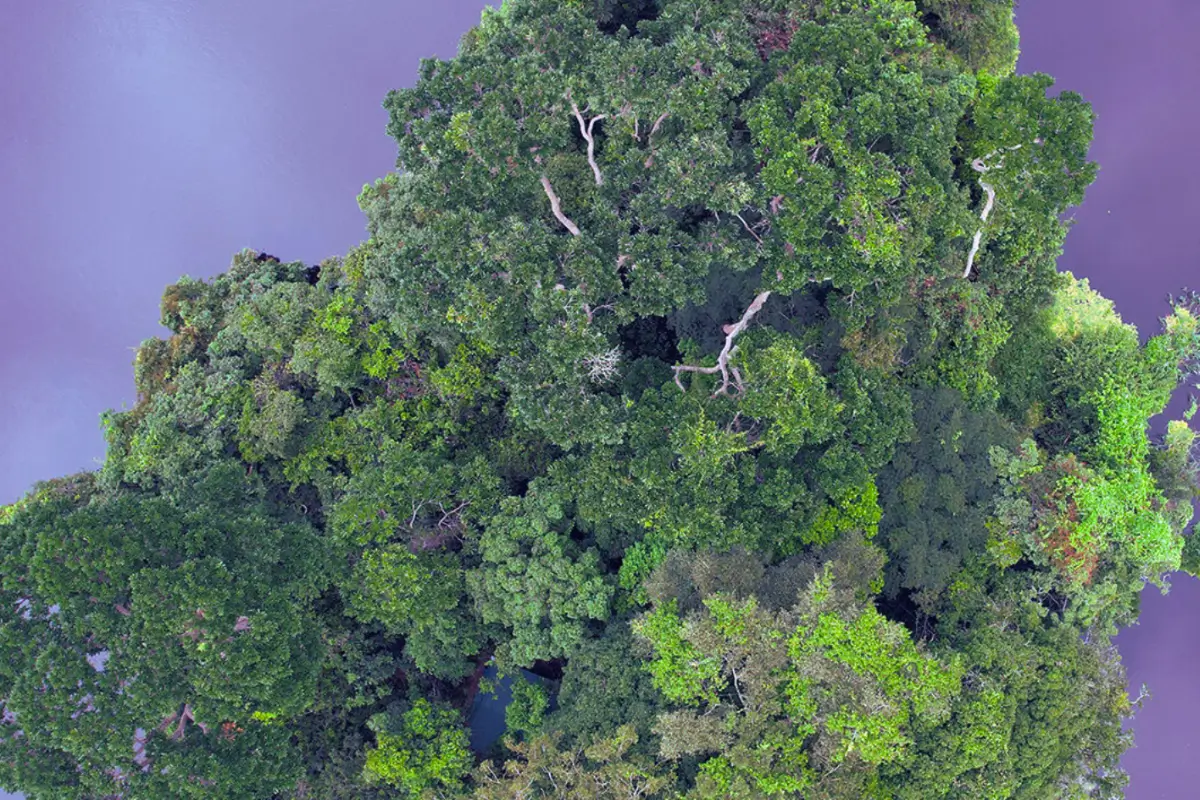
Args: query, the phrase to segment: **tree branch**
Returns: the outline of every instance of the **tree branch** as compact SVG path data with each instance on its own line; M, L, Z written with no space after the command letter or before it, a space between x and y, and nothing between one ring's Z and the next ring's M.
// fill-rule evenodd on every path
M648 136L648 144L652 144L652 138L658 131L661 125L669 115L669 112L663 112L656 120Z
M984 228L995 203L996 195L994 187L987 183L983 177L989 170L996 169L1003 167L1003 154L1023 148L1021 143L1012 146L995 150L985 156L976 159L971 162L971 168L980 174L979 182L987 196L985 204L980 215L981 225L974 235L965 270L962 277L966 280L970 275L974 261L980 247ZM997 155L1001 156L999 162L993 165L988 165L988 161ZM1043 140L1037 137L1033 143L1041 145Z
M595 181L598 186L603 184L602 173L595 160L594 153L594 144L593 127L595 123L605 118L607 115L599 115L594 117L586 123L576 103L572 99L572 110L578 122L581 134L587 142L587 157L594 175Z
M702 374L721 374L723 383L713 392L712 397L720 395L729 396L731 381L736 395L745 391L740 373L737 368L729 366L729 361L736 351L734 340L748 325L753 318L761 309L772 293L768 290L757 295L737 323L724 326L723 331L726 335L725 345L718 356L717 364L712 367L702 367L690 365L678 365L673 367L675 384L682 390L686 391L679 377L684 371Z
M653 137L658 131L661 125L669 116L669 112L663 112L655 122L647 137L647 145L650 150L650 154L644 162L644 167L648 169L653 163L656 152L653 145Z
M740 214L735 212L735 216L740 220L746 230L757 242L761 246L764 242L755 231L754 231Z
M573 235L577 237L581 236L581 231L562 211L559 197L555 193L547 176L542 175L540 180L546 194L551 204L552 211L557 220Z

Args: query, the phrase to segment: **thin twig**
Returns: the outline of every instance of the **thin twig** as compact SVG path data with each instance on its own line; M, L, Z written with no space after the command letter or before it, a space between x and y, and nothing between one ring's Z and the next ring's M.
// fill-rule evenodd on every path
M735 215L742 223L747 232L757 241L760 246L764 243L755 231L751 228L740 214L735 212Z
M669 112L663 112L655 122L647 138L647 144L650 149L650 154L644 162L644 167L647 169L653 165L654 159L656 152L653 145L653 137L658 131L662 123L669 116Z

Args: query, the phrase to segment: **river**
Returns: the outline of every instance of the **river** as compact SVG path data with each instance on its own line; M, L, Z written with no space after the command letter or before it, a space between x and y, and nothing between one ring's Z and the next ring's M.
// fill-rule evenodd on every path
M0 504L15 499L34 481L94 466L104 451L97 412L132 403L132 347L159 332L156 309L162 288L183 273L206 277L223 269L232 253L246 246L310 263L344 251L365 236L354 198L362 183L387 172L395 159L380 103L386 90L411 82L420 55L453 55L458 36L479 18L481 0L363 0L339 4L315 0L49 0L0 6L0 157ZM1093 155L1103 170L1080 210L1061 266L1091 279L1143 333L1154 329L1168 293L1199 282L1195 275L1200 161L1191 157L1200 88L1200 7L1191 0L1044 0L1019 10L1023 48L1021 71L1045 70L1092 102L1099 114ZM1141 623L1118 638L1134 686L1146 681L1154 694L1135 723L1138 746L1127 755L1131 800L1192 797L1200 762L1189 759L1200 734L1200 681L1192 680L1200 646L1200 584L1183 577L1167 597L1148 592Z
M1200 211L1200 162L1190 155L1200 114L1193 102L1200 92L1200 5L1188 0L1144 0L1136 4L1111 0L1047 0L1022 3L1017 16L1022 38L1021 72L1042 71L1056 76L1058 88L1080 92L1098 114L1092 156L1102 167L1081 208L1058 266L1090 279L1092 286L1115 301L1118 311L1145 335L1157 332L1159 318L1167 312L1166 295L1186 287L1200 289L1200 264L1196 219ZM1152 695L1134 721L1135 745L1122 762L1131 775L1128 800L1179 800L1200 795L1200 665L1200 581L1181 574L1168 595L1146 589L1139 623L1117 637L1135 697L1141 684L1147 684ZM1168 409L1177 418L1187 403L1182 392Z

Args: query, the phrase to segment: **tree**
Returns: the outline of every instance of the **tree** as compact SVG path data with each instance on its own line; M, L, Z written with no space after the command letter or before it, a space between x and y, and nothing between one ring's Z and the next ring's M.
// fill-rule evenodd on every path
M659 603L635 623L634 631L650 645L652 656L647 666L658 689L678 710L660 714L656 730L662 737L660 752L666 757L703 756L696 785L696 797L794 795L830 781L840 796L861 796L878 778L878 765L906 761L917 729L945 720L961 687L962 667L956 658L944 663L921 651L903 628L860 601L862 586L849 585L854 573L828 563L786 609L775 611L761 605L755 596L719 592L704 596L699 607L681 616L676 597Z
M934 612L938 597L956 580L966 565L987 546L988 536L987 521L997 489L997 475L988 455L991 446L1016 446L1016 435L995 414L970 412L957 392L944 388L914 392L916 434L912 441L900 447L891 463L880 472L879 482L883 512L879 540L888 553L886 593L893 599L903 591L914 593L917 605L926 613Z
M761 176L782 240L775 288L789 292L811 281L829 281L847 298L850 318L861 324L870 310L893 303L913 269L935 252L946 232L956 226L958 190L946 165L957 125L975 88L970 77L923 66L937 60L928 50L924 30L906 2L879 2L845 13L835 13L829 5L817 20L799 22L787 50L786 74L766 87L746 112L758 156L765 163Z
M570 536L569 517L565 516L562 500L553 487L536 480L524 498L507 498L480 538L482 565L466 577L484 622L498 623L509 629L511 637L502 648L506 661L518 667L571 654L582 640L588 620L604 620L608 616L613 587L602 576L596 551L580 549Z
M646 758L633 755L631 751L638 741L638 736L631 726L624 726L607 737L597 737L589 747L582 749L562 747L554 736L539 737L526 744L513 744L515 757L500 764L490 761L485 762L474 772L475 796L481 800L515 800L527 798L554 798L567 796L584 800L634 800L638 798L667 798L673 783L672 772Z
M77 775L65 784L85 792L142 791L149 797L190 796L222 786L229 796L250 797L287 788L297 779L300 764L285 732L262 720L300 714L312 703L321 656L311 604L325 584L323 544L308 525L278 520L238 468L218 463L178 502L131 493L109 499L99 494L91 477L45 486L2 524L5 588L27 612L6 623L6 637L21 635L25 642L11 650L13 668L3 687L4 707L17 717L24 737L4 741L10 759L41 756L22 770L62 774L64 765Z
M463 601L465 590L464 576L458 559L450 553L423 551L414 554L407 546L392 544L366 550L345 590L351 613L360 620L380 622L389 634L405 638L405 652L420 670L440 678L457 679L469 674L475 667L467 659L480 651L485 643L482 627Z
M1077 94L1048 95L1049 76L1012 74L1017 44L1010 0L504 0L465 35L456 57L422 61L415 83L384 100L400 169L362 188L368 240L313 267L246 250L212 280L180 279L161 298L166 337L143 342L135 361L136 406L104 415L109 450L101 471L45 483L0 515L0 779L36 798L209 797L384 800L390 797L766 798L809 800L1118 797L1130 704L1110 635L1135 617L1140 589L1180 566L1200 571L1200 539L1183 537L1196 491L1192 433L1178 420L1154 443L1146 427L1184 377L1200 372L1197 296L1173 297L1161 332L1144 342L1087 283L1056 271L1069 207L1080 202L1097 168L1087 160L1094 114ZM490 658L538 671L546 691L520 688L507 716L513 734L476 768L464 727Z
M601 636L583 642L568 661L556 696L557 708L549 713L544 723L543 731L560 734L564 745L587 745L595 737L604 736L624 725L632 726L639 738L630 748L649 755L656 747L650 731L660 700L636 655L633 638L626 620L612 619Z
M917 4L924 13L924 20L934 34L943 39L948 47L962 58L971 69L984 71L1001 76L1009 75L1015 70L1018 53L1018 34L1013 19L1014 4L1012 0L922 0Z
M420 797L424 791L433 788L455 790L473 765L466 732L459 723L459 715L451 709L434 705L420 698L402 717L398 724L387 717L372 718L371 727L375 731L376 745L368 750L364 769L368 780L384 783L401 790L406 797Z

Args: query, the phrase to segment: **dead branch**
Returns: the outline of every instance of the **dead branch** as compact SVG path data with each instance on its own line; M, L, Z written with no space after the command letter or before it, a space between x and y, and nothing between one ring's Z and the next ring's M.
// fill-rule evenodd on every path
M594 321L594 314L599 311L606 309L612 311L615 305L611 303L593 307L586 303L582 307L589 325Z
M183 708L179 715L179 726L171 738L175 740L182 740L185 733L186 725L188 721L195 721L190 704L185 703Z
M581 230L562 212L560 199L554 191L547 176L542 175L540 181L547 196L551 204L552 211L557 220L573 235L577 237L581 236Z
M996 195L994 187L986 182L983 176L990 170L1002 168L1005 154L1022 148L1022 143L1011 146L997 149L986 155L971 162L971 169L980 174L979 183L987 197L985 204L980 215L981 225L974 235L965 270L962 276L965 279L969 278L973 265L974 260L980 247L985 225L994 206ZM1001 157L997 163L989 165L988 161L997 156ZM1038 137L1033 143L1040 145L1044 141Z
M581 134L587 142L587 155L589 164L593 172L595 181L598 186L603 184L602 173L595 160L594 154L595 144L593 130L595 123L606 118L606 115L597 115L586 123L576 103L572 100L572 110L578 122Z
M189 703L184 703L179 711L169 715L156 727L156 731L162 732L166 733L173 724L178 721L178 726L173 733L168 733L169 738L176 741L181 740L184 734L187 721L194 721L194 715Z
M470 501L463 501L456 507L448 511L445 508L443 504L439 503L439 508L443 511L443 515L437 525L438 529L444 527L449 519L453 516L458 516L464 508L470 504Z
M721 374L723 383L713 392L712 397L720 395L730 396L731 375L734 394L740 394L745 390L740 373L736 367L729 366L729 361L736 352L734 341L739 334L743 332L753 318L761 309L773 292L765 291L757 295L737 323L724 326L723 331L726 335L725 343L718 357L717 364L712 367L702 367L691 365L678 365L673 367L675 384L682 390L687 391L679 378L684 371L702 374Z
M648 144L652 144L653 137L658 131L662 123L666 120L669 115L669 112L663 112L657 119L648 135Z
M422 501L418 503L412 500L411 504L412 510L412 514L408 523L410 529L414 527L418 514L421 509L428 501Z
M980 247L983 233L983 226L986 222L994 205L996 194L994 188L984 180L982 176L989 168L982 159L975 159L972 163L972 169L981 174L979 183L987 195L987 199L980 215L981 225L974 235L965 270L962 277L965 279L969 278L973 265L974 260Z
M759 245L763 245L763 240L758 235L748 224L740 214L735 212L735 216L739 219L748 233L756 240Z

